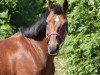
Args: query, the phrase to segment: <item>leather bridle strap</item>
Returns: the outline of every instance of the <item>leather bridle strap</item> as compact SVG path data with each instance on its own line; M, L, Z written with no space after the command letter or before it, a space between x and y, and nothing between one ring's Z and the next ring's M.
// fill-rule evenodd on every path
M56 35L62 40L60 41L64 41L60 34L56 32L51 32L53 33L48 34L50 33L46 33L46 39L50 39L51 34L52 35Z

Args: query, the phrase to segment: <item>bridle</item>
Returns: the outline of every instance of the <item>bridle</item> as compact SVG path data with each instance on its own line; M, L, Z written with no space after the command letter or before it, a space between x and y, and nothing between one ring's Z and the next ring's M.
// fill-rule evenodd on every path
M51 35L57 35L59 39L63 42L64 41L60 34L56 32L52 32L49 34L50 33L46 33L46 39L49 40Z

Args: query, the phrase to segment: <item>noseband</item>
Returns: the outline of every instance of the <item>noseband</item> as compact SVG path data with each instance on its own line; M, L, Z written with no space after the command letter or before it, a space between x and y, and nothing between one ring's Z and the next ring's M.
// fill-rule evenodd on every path
M53 32L49 34L48 32L46 35L46 39L50 39L50 36L53 35L57 35L63 43L63 41L64 41L60 34L56 32Z

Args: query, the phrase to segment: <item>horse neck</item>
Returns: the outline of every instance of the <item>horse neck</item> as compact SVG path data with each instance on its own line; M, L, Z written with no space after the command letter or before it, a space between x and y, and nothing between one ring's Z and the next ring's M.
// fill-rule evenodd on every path
M45 56L49 55L48 54L47 51L48 53L47 43L45 37L43 40L39 41L32 39L28 38L29 42L31 43L32 47L36 47L37 50L42 51Z
M47 58L47 62L48 60L53 61L54 57L55 56L50 56L48 53L48 45L46 37L44 38L42 38L44 39L40 41L36 41L32 39L30 39L30 41L34 47L34 43L41 51L42 49L42 53L43 52L45 57Z
M47 59L47 63L45 64L50 65L53 64L54 60L54 56L49 55L48 52L48 47L47 38L45 38L41 41L38 41L41 46L42 47L44 52L46 55ZM49 67L51 66L47 66Z
M48 75L48 71L49 73L54 73L55 70L55 67L54 67L54 56L51 56L48 54L48 43L47 43L47 39L45 38L42 41L35 41L36 40L30 39L30 41L32 44L34 48L34 44L35 44L35 46L38 46L38 49L37 50L42 50L42 52L39 53L39 57L41 55L40 60L39 61L42 60L43 66L46 66L44 67L43 71L42 70L43 74L42 75ZM42 53L42 55L40 53ZM51 74L49 74L49 75L51 75ZM33 51L34 52L34 51ZM43 52L43 53L42 52Z

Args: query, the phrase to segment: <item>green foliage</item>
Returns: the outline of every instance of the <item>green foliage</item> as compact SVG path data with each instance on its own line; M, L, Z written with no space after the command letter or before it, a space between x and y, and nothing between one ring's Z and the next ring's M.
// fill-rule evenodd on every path
M68 14L69 26L69 32L67 37L68 41L67 39L63 47L63 51L61 55L65 58L66 58L67 63L66 64L66 74L69 75L95 75L100 74L100 1L98 0L68 0L69 2L69 10Z
M9 23L9 21L8 10L5 11L4 10L1 14L0 12L0 39L3 39L10 36L13 32L13 30Z
M33 21L36 21L38 17L40 17L42 12L43 14L45 9L44 7L43 7L45 3L44 1L40 0L23 0L25 1L21 0L0 0L0 39L3 39L8 37L18 31L19 27L29 25L33 23Z
M13 34L13 30L11 26L9 24L5 24L1 26L0 27L0 39L3 39L8 37Z
M4 39L8 37L14 33L14 31L12 25L10 24L11 14L9 14L9 9L14 9L16 5L16 0L11 1L13 0L1 0L0 3L0 39Z

